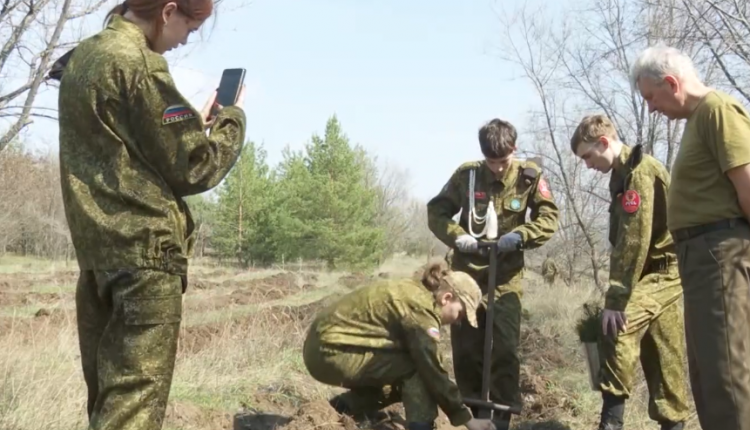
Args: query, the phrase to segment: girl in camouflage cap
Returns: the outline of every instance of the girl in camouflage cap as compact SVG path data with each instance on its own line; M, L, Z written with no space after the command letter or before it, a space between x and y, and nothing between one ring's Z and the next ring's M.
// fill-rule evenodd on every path
M464 405L456 384L450 379L439 350L441 336L440 327L458 322L465 317L472 326L477 327L476 312L482 297L481 289L470 276L464 273L446 270L444 263L435 263L426 268L420 280L408 279L382 280L356 290L344 296L320 312L310 328L304 346L304 362L312 377L322 383L349 388L349 391L331 400L332 405L340 411L357 415L378 410L396 402L403 402L409 430L434 429L438 405L454 426L464 425L471 430L495 429L490 421L474 419L469 409Z

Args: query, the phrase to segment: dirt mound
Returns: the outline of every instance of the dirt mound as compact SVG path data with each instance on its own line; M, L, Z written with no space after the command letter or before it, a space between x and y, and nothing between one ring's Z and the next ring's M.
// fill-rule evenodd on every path
M362 285L372 280L374 278L361 273L352 273L354 274L345 275L338 279L338 283L348 288L353 289Z
M324 430L356 430L357 428L353 421L349 420L342 420L342 416L337 413L326 400L308 403L302 405L289 423L279 428L285 430L307 430L311 429ZM345 422L350 425L344 425Z
M50 306L57 304L63 301L72 301L74 293L47 293L25 292L15 291L11 292L7 291L0 291L0 307L17 307L33 305Z
M0 306L7 307L18 306L22 304L23 296L22 294L10 292L0 291Z
M189 278L187 290L193 289L198 290L203 290L219 288L225 284L229 283L229 281L225 281L221 282L209 280L202 277L197 277L193 278Z
M557 385L552 378L548 377L554 369L558 369L567 365L564 353L564 346L559 335L546 334L535 328L522 328L519 352L522 360L520 380L521 391L524 399L524 406L521 420L551 420L565 413L569 414L574 411L576 403L563 390L557 389Z
M315 287L310 281L314 281L315 277L298 275L291 272L283 272L268 277L246 281L232 281L227 285L238 288L230 294L232 303L238 305L244 305L281 299L286 297Z
M295 324L308 325L314 318L318 311L324 307L331 299L330 298L300 306L291 306L279 305L271 307L263 311L258 315L258 319L262 321L271 321L274 326Z
M254 290L235 290L225 299L228 299L228 303L232 305L247 305L261 301L264 294L261 292ZM225 297L217 297L217 299L224 301Z
M194 296L189 293L185 298L184 305L184 309L189 312L195 312L212 311L221 309L225 309L233 305L232 297L228 295L220 295L211 297L207 297L204 295L198 295Z
M40 341L38 336L48 336L50 332L58 332L62 326L69 324L75 328L76 320L76 316L75 311L71 309L49 308L39 308L33 317L22 317L16 316L0 317L0 338L7 337L13 337L14 341L18 341L19 346Z
M27 305L50 305L58 303L65 300L70 300L71 302L75 294L71 292L72 293L27 293L23 295L22 304Z
M29 278L29 276L25 275L4 275L0 277L0 291L18 291L29 290L35 284L34 280Z
M190 403L175 402L171 402L167 407L165 420L167 425L174 428L187 429L216 430L233 430L233 422L231 414L216 410L203 408Z
M245 288L255 290L263 295L261 300L266 301L279 299L301 291L305 279L302 277L290 272L283 272L268 277L250 281Z
M532 327L522 327L520 337L520 354L525 357L525 361L532 364L536 367L540 367L544 369L551 368L558 368L568 364L564 352L564 346L562 338L559 334L552 334L542 333L538 328Z
M74 310L55 308L41 308L35 313L34 318L38 319L43 318L49 322L56 323L71 319L75 321L76 316Z
M248 332L260 330L271 330L275 332L281 332L294 331L295 326L298 330L306 328L315 316L317 312L328 300L324 300L299 306L277 305L246 316L226 321L183 327L180 336L180 353L194 354L206 349L217 339L230 339L234 336L244 336ZM293 342L294 338L284 338L281 347L286 342Z
M26 273L12 273L0 275L0 291L27 291L33 289L34 285L75 285L78 280L78 274L75 272L57 272L53 273L44 273L40 274Z
M206 349L210 346L214 339L221 338L224 332L229 329L229 324L205 324L190 326L182 326L180 330L179 345L179 351L183 354L194 354Z
M186 308L200 311L218 309L234 306L244 306L277 300L315 288L314 282L318 279L315 274L298 274L290 272L283 272L260 279L244 280L229 279L219 282L202 278L190 281L192 287L198 290L219 290L209 298L203 297L191 298L187 300Z

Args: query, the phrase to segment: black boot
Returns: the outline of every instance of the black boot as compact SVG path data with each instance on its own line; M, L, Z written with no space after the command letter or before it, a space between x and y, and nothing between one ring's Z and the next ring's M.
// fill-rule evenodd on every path
M684 426L684 422L676 422L678 423L666 421L668 422L660 422L661 427L659 428L662 430L683 430Z
M410 422L409 424L408 422L407 430L436 430L436 428L434 422Z
M600 422L598 430L624 430L624 418L625 398L615 396L609 393L603 392L602 396L603 400Z

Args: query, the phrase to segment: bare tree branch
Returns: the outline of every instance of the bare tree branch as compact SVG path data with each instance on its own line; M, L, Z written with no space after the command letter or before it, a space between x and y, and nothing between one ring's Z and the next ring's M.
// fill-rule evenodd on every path
M10 120L0 132L0 152L37 118L56 120L55 115L39 113L35 107L35 102L43 83L47 83L47 75L55 57L78 42L70 24L72 20L79 20L98 11L106 4L106 0L37 0L33 1L13 0L0 0L0 27L9 30L1 34L5 39L0 42L0 112L0 118ZM23 102L11 106L12 102L22 98ZM73 40L68 36L64 36L66 32L73 34Z

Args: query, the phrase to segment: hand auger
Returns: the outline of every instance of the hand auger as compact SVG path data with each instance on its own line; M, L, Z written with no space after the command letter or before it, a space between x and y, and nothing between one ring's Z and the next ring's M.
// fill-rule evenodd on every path
M498 256L497 241L492 241L488 242L478 242L479 249L489 248L489 270L487 294L488 294L485 323L485 329L482 378L481 399L466 398L462 399L465 405L479 409L477 418L488 419L492 417L492 411L509 412L513 414L520 415L522 411L521 406L509 406L491 402L489 398L491 375L491 358L493 346L493 336L494 299L497 274L497 262Z

